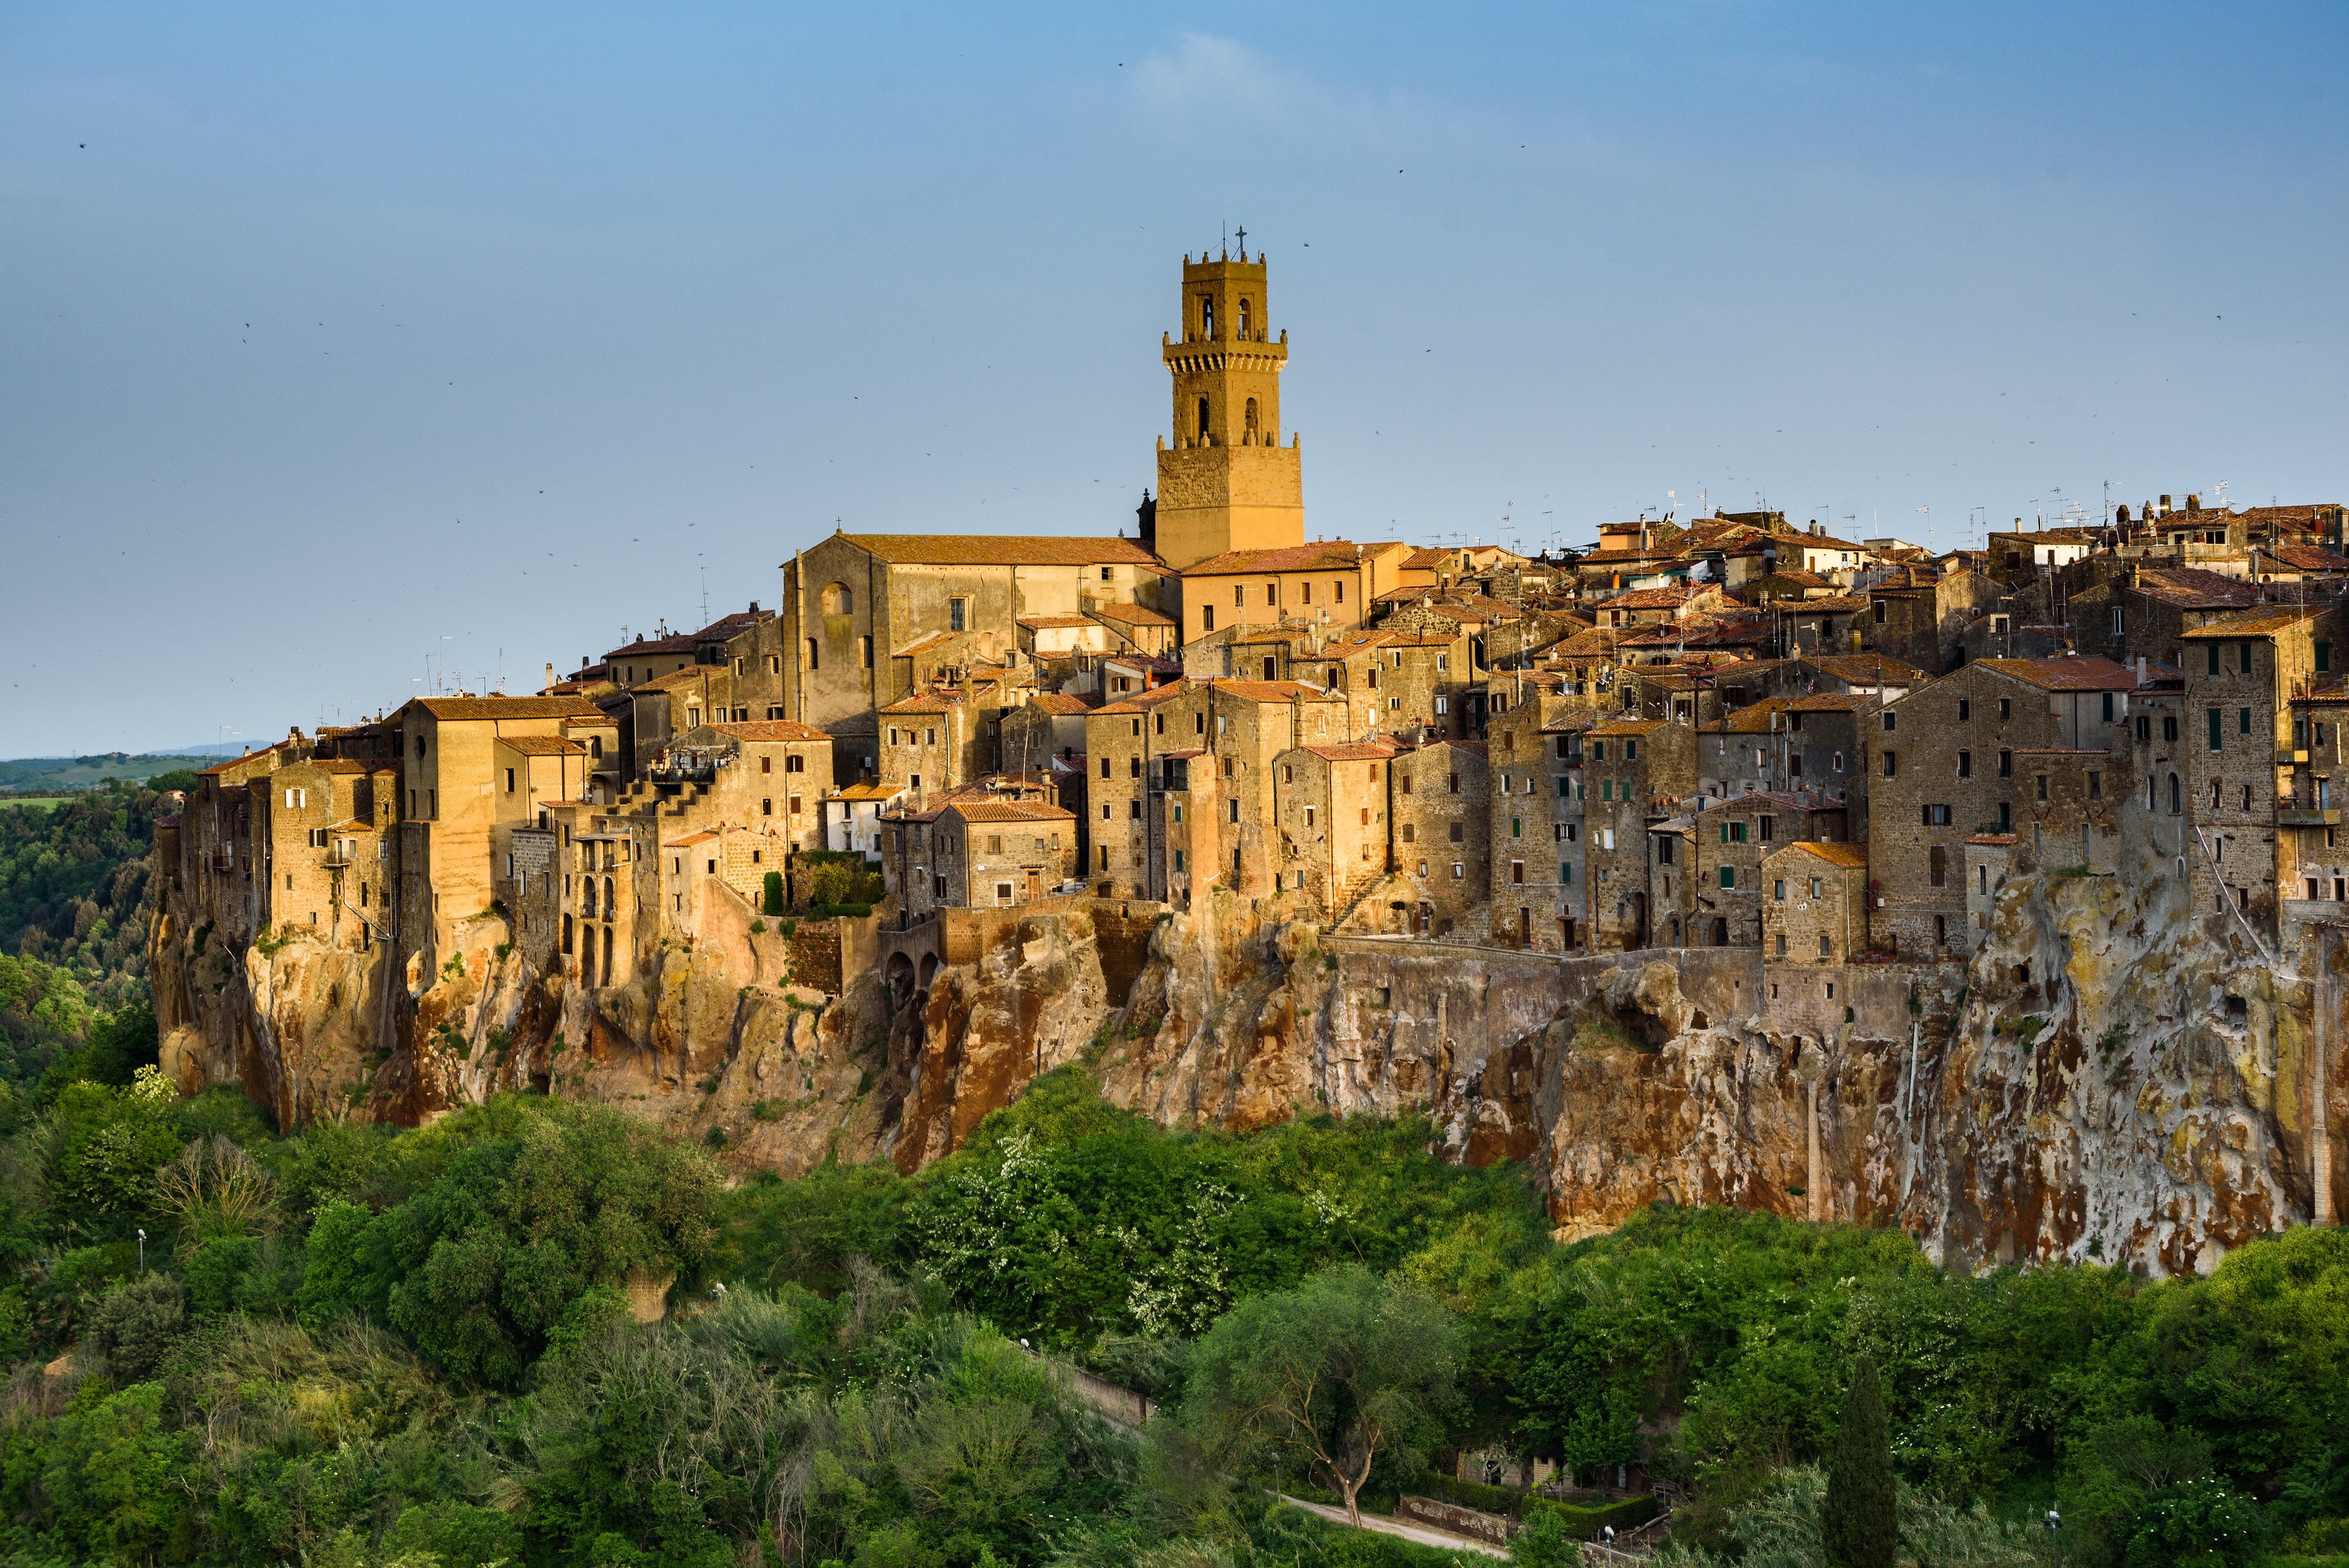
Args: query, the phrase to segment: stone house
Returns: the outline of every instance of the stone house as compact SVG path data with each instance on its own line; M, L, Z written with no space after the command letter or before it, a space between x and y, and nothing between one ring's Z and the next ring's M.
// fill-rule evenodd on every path
M833 852L861 852L870 859L884 860L884 815L902 807L905 795L905 789L870 782L835 789L823 796L823 848Z
M2252 607L2261 598L2257 587L2249 582L2199 569L2146 570L2141 566L2068 595L2064 607L2068 638L2077 651L2131 664L2139 656L2155 663L2172 664L2179 657L2181 633L2212 619Z
M1881 698L1874 692L1820 692L1787 701L1779 717L1778 758L1782 765L1773 787L1793 791L1817 790L1849 803L1864 833L1872 752L1880 748L1871 744L1882 731Z
M391 932L381 909L388 881L397 773L387 762L378 768L358 760L299 756L247 784L261 842L255 882L258 903L257 931L278 925L300 927L332 947L365 951Z
M1421 743L1398 753L1390 768L1389 813L1395 874L1416 890L1407 925L1418 934L1448 934L1456 919L1485 903L1489 896L1490 775L1485 741L1437 739Z
M1174 616L1143 604L1113 600L1088 599L1086 614L1108 632L1113 648L1157 657L1171 655L1178 651L1180 624Z
M2295 741L2293 698L2315 688L2320 677L2330 674L2339 619L2338 610L2282 606L2249 610L2214 618L2181 633L2191 841L2186 851L2197 909L2221 913L2228 904L2265 934L2277 933L2283 892L2302 891L2297 843L2282 842L2298 830L2279 829L2279 813L2297 799L2297 778L2309 748Z
M1272 760L1278 856L1274 868L1280 892L1301 895L1306 907L1326 921L1341 912L1362 889L1389 871L1389 775L1400 748L1390 741L1317 743L1281 751Z
M1971 951L1962 874L1963 843L1972 833L2013 833L2018 803L2030 785L2015 759L2024 750L2109 750L2127 722L2135 674L2108 659L2064 657L2039 661L1994 659L1976 662L1884 706L1878 717L1893 720L1870 764L1866 835L1877 885L1870 922L1878 937L1905 955L1936 960Z
M565 720L601 721L602 712L583 697L438 696L412 699L394 717L403 741L401 785L406 799L394 802L402 830L398 841L396 923L404 953L424 953L427 963L437 964L436 952L449 944L453 921L481 913L498 896L493 882L493 840L504 812L500 743L523 736L561 738Z
M1262 549L1230 550L1185 567L1181 572L1182 634L1185 641L1235 625L1276 624L1287 618L1339 631L1361 624L1380 595L1398 586L1402 562L1415 552L1402 542L1357 543L1341 540Z
M1657 908L1678 908L1688 923L1672 945L1715 946L1758 944L1763 941L1763 860L1788 842L1845 842L1848 815L1843 804L1816 796L1774 792L1759 792L1708 801L1686 820L1685 846L1672 845L1678 866L1663 861L1666 845L1660 840L1653 880Z
M1699 792L1716 797L1727 797L1782 788L1785 779L1780 715L1795 698L1773 697L1728 710L1695 729L1697 784Z
M1112 643L1108 626L1092 615L1064 614L1024 616L1018 619L1018 651L1038 659L1062 657L1080 653L1099 654L1107 652Z
M939 811L932 833L936 903L953 908L1008 907L1052 894L1077 872L1075 819L1065 808L1040 801L957 799Z
M1145 818L1150 792L1143 774L1168 753L1206 748L1180 731L1168 735L1165 707L1192 688L1189 681L1179 681L1093 708L1084 717L1088 771L1087 874L1101 896L1151 896L1150 867L1158 839L1156 817Z
M1589 810L1584 795L1584 735L1597 717L1568 697L1536 691L1490 721L1487 746L1489 789L1489 938L1501 944L1560 953L1585 941L1588 892L1585 869L1590 859L1585 827Z
M1695 727L1652 719L1619 719L1592 727L1583 734L1586 860L1590 869L1586 902L1592 944L1598 950L1629 950L1650 945L1660 937L1651 919L1650 822L1671 814L1671 807L1694 792Z
M1064 692L1037 692L1005 716L999 727L999 760L1007 770L1024 771L1042 766L1050 758L1081 765L1086 754L1086 717L1098 703Z
M1961 569L1933 575L1912 570L1868 588L1868 609L1859 623L1863 649L1892 657L1928 675L1943 674L1955 666L1964 627L1998 606L2005 593L2004 586L1984 573Z
M968 693L961 688L933 688L906 696L880 710L878 783L908 789L917 799L969 783L989 769L993 762Z
M1172 579L1145 548L1130 539L962 535L836 534L784 562L781 628L784 717L824 730L835 737L835 779L853 779L874 769L883 726L879 710L927 683L910 677L916 667L936 667L949 654L956 664L1008 656L1019 648L1021 617L1084 614L1088 599L1170 610ZM876 669L875 653L900 650L935 634L941 645L905 662L905 686L885 690L886 672Z
M1868 950L1870 939L1869 883L1871 860L1866 847L1851 842L1805 841L1786 845L1763 860L1760 877L1766 888L1762 902L1764 965L1844 965Z

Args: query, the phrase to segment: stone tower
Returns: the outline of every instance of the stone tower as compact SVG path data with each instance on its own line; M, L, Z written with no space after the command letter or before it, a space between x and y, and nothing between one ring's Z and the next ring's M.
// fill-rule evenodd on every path
M1178 570L1228 551L1290 546L1303 543L1300 451L1294 439L1282 446L1278 380L1287 360L1286 333L1272 338L1268 326L1266 265L1261 255L1251 263L1243 249L1238 258L1185 259L1181 304L1183 332L1163 337L1163 357L1173 385L1173 439L1159 442L1154 542L1159 556Z

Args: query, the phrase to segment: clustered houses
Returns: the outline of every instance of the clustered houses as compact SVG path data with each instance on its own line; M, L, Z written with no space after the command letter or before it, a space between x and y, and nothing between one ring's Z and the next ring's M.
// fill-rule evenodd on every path
M2118 508L2107 523L1997 531L1984 549L1934 552L1895 539L1846 540L1771 511L1608 524L1594 549L1568 556L1304 537L1299 439L1279 423L1288 339L1268 327L1266 265L1243 254L1185 262L1179 333L1161 342L1174 417L1133 528L1097 537L836 533L783 562L781 609L737 612L696 633L634 636L533 696L423 696L370 724L288 738L205 773L171 841L204 921L234 942L288 926L350 949L390 948L414 975L451 950L457 924L494 913L533 959L589 986L625 982L661 941L763 911L771 889L803 908L818 853L879 863L892 921L1068 895L1192 903L1218 889L1324 923L1561 954L1675 946L1754 946L1774 965L1961 959L1983 940L2000 883L2022 875L2113 871L2121 831L2150 833L2204 912L2273 939L2349 902L2340 793L2349 791L2349 671L2334 665L2348 569L2339 506Z

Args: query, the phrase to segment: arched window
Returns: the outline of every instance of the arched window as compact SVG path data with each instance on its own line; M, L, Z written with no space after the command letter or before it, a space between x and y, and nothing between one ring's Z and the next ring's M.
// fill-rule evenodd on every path
M606 984L611 983L613 973L613 933L607 926L603 933L603 968Z
M1215 308L1213 296L1201 296L1201 330L1203 337L1212 339L1215 335Z
M591 737L589 742L589 754L592 759L601 759L603 756L602 745L600 737Z
M605 916L608 920L616 914L616 903L614 895L614 880L606 876L604 880L604 894Z
M772 814L772 798L762 798L761 803L761 816L770 818Z
M853 614L853 593L845 584L835 582L825 588L822 593L823 613L828 615L848 615Z
M1252 341L1252 315L1250 301L1243 295L1238 304L1238 336L1245 341Z
M566 913L563 916L562 932L562 952L567 955L574 952L574 922L572 914Z
M1205 441L1209 433L1209 400L1204 396L1197 399L1197 434L1200 440Z
M1258 439L1258 414L1257 398L1250 397L1246 400L1244 418L1244 444L1256 445Z
M583 912L587 918L594 918L596 912L596 886L593 878L584 879L584 894Z

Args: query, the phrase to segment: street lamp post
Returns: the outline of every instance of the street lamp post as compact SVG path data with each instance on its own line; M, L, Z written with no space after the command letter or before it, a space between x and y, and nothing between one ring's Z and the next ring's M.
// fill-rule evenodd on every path
M2051 1555L2060 1555L2060 1512L2052 1507L2044 1513L2044 1521L2050 1532Z
M139 1264L140 1272L144 1273L143 1250L147 1233L142 1227L136 1232L139 1244Z

